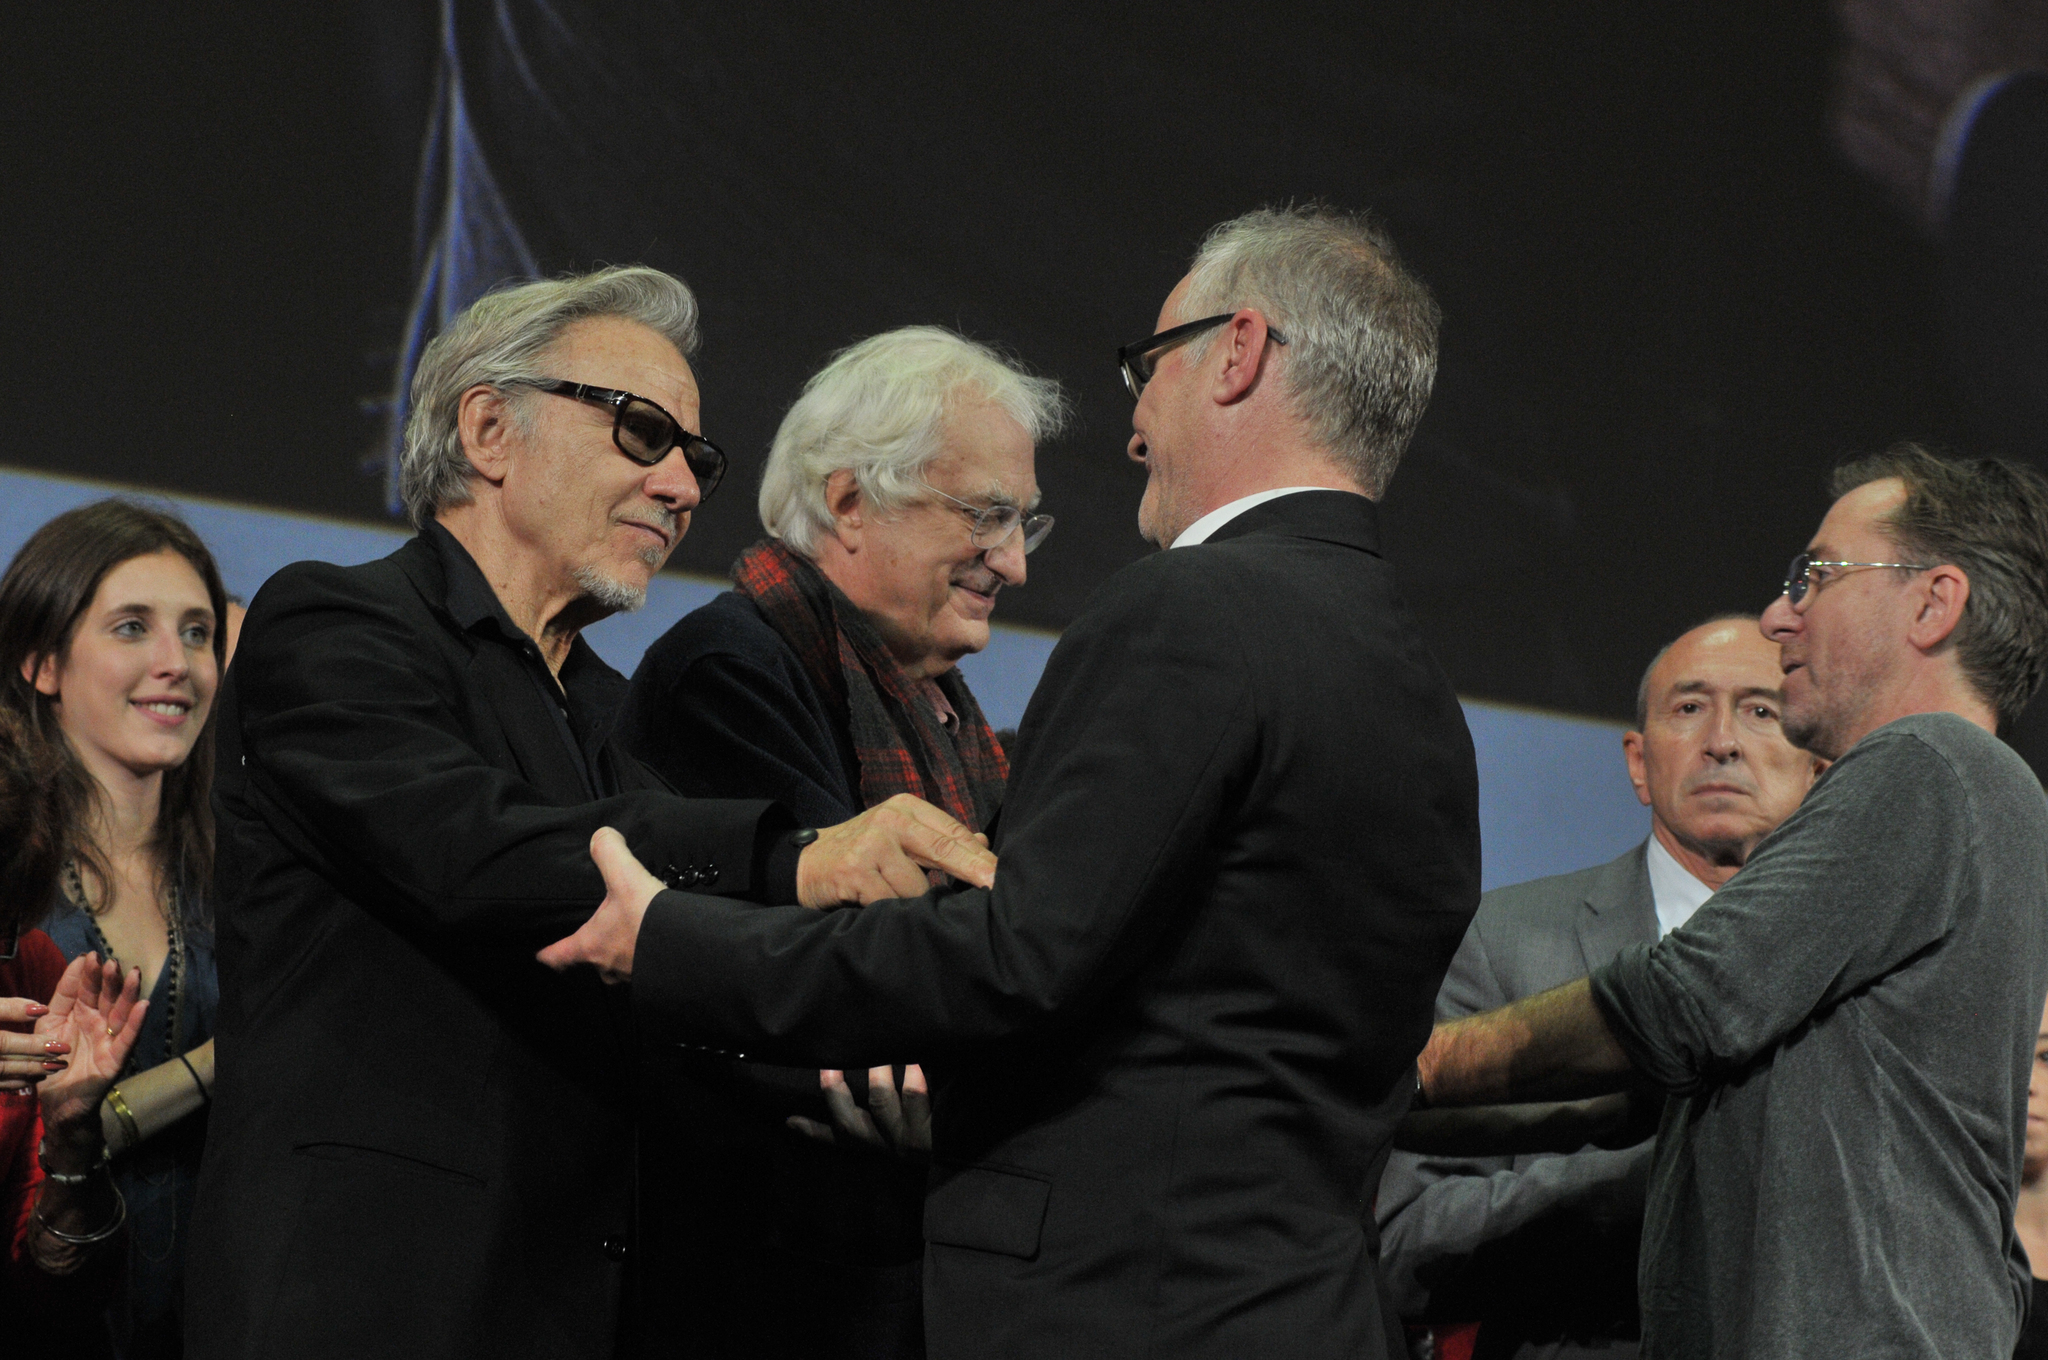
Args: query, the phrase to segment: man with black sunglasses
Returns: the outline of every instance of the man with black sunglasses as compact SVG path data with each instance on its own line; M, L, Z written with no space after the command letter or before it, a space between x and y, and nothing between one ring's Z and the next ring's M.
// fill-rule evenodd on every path
M724 470L724 456L697 431L696 302L682 282L650 268L621 268L505 289L476 302L425 348L414 379L400 486L419 535L385 560L348 568L301 562L276 573L254 599L218 711L217 886L221 988L217 1091L194 1223L185 1313L194 1357L612 1356L634 1243L633 1027L593 976L560 977L534 963L534 950L582 920L603 889L587 853L595 829L610 826L673 883L754 902L850 903L922 888L928 866L986 884L994 859L950 816L907 796L818 833L775 802L680 798L611 736L626 684L579 636L583 627L635 605Z
M2023 464L1942 458L1908 443L1838 469L1835 501L1760 624L1781 649L1783 731L1796 744L1832 762L1800 806L1687 922L1654 945L1633 945L1587 978L1436 1029L1418 1069L1430 1102L1455 1105L1592 1096L1641 1081L1668 1093L1650 1180L1639 1280L1644 1357L2012 1355L2032 1279L2013 1227L2036 1037L2048 978L2048 804L2037 776L1996 734L2016 721L2048 671L2048 479Z
M1113 576L1061 637L1024 718L994 844L1003 861L997 883L820 917L667 892L607 836L596 845L610 894L589 926L545 955L634 976L636 1012L649 1032L835 1069L920 1057L933 1079L933 1166L924 1206L926 1335L932 1357L1167 1355L1186 1358L1396 1356L1406 1349L1377 1281L1370 1200L1407 1098L1438 985L1478 900L1477 772L1460 707L1402 605L1379 547L1376 506L1422 413L1434 374L1437 308L1372 223L1326 210L1257 211L1212 231L1150 338L1119 356L1138 401L1130 450L1149 472L1139 525L1164 551Z

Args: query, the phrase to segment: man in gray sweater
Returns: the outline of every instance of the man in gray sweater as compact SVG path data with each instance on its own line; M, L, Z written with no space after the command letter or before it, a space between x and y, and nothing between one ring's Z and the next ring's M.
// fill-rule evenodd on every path
M2031 470L1996 461L1950 462L1906 444L1838 471L1837 500L1761 624L1782 647L1786 734L1834 763L1803 804L1689 922L1654 946L1633 946L1587 979L1437 1029L1418 1066L1425 1095L1439 1105L1582 1097L1647 1080L1670 1092L1651 1177L1640 1278L1645 1357L2010 1355L2031 1274L2012 1228L2034 1038L2048 981L2048 800L2033 773L1993 734L2020 714L2048 667L2048 483Z
M1754 614L1722 616L1689 630L1655 655L1640 684L1635 727L1621 739L1628 777L1651 814L1651 835L1609 863L1485 893L1437 998L1437 1018L1447 1020L1493 1009L1586 975L1633 944L1652 944L1687 921L1806 797L1820 762L1788 741L1781 728L1780 647L1761 633ZM1452 1335L1458 1324L1483 1323L1484 1353L1516 1360L1636 1360L1637 1260L1653 1140L1631 1146L1493 1157L1391 1156L1374 1205L1382 1233L1381 1272L1404 1319Z

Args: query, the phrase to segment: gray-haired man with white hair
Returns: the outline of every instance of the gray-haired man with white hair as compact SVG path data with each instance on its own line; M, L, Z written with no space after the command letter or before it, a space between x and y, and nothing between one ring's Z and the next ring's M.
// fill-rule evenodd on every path
M679 883L755 901L836 904L921 888L927 864L987 882L993 859L955 821L908 797L804 841L796 817L769 801L678 798L609 735L626 684L577 635L606 614L635 606L725 464L698 430L695 300L679 281L652 269L626 268L514 287L485 297L448 325L419 360L402 483L419 536L384 560L350 568L301 562L276 573L254 599L218 712L219 1078L193 1229L186 1302L194 1357L612 1356L625 1267L633 1255L630 1032L593 976L559 978L533 962L535 948L583 919L602 890L588 847L604 826Z
M646 652L620 726L627 747L691 796L774 798L810 825L835 824L904 792L926 799L977 831L994 816L1007 772L1005 757L955 664L985 646L998 591L1026 581L1026 557L1052 526L1036 512L1035 444L1058 428L1064 406L1056 383L1027 375L994 351L938 327L911 326L872 337L838 354L811 379L780 425L763 472L759 514L768 534L733 565L736 589L685 617ZM863 1146L826 1147L783 1126L789 1086L819 1087L817 1069L720 1071L714 1059L684 1056L670 1075L678 1135L644 1137L643 1190L662 1291L650 1291L650 1312L673 1311L676 1324L722 1307L706 1356L810 1353L909 1360L920 1356L921 1166L894 1163ZM870 1114L857 1110L839 1072L825 1074L843 1141L916 1134L927 1113L924 1073L911 1066L900 1099L887 1066L868 1073ZM740 1130L725 1140L703 1137L707 1101ZM800 1273L807 1288L792 1298L785 1281Z
M646 1032L834 1068L921 1057L933 1070L933 1170L924 1207L926 1336L932 1356L1374 1357L1406 1349L1378 1282L1370 1199L1410 1094L1436 991L1479 897L1477 777L1456 696L1415 632L1379 550L1375 507L1423 410L1434 373L1437 308L1372 222L1329 211L1254 212L1213 231L1149 337L1122 351L1124 374L1138 400L1131 451L1150 472L1139 524L1165 551L1116 574L1063 634L1025 715L994 845L1002 860L995 884L821 915L664 891L610 836L594 843L609 894L590 924L545 956L634 976L634 1006Z

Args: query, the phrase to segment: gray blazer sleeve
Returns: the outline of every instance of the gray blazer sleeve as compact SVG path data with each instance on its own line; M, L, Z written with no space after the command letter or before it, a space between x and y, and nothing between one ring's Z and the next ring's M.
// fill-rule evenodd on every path
M1476 1305L1499 1292L1486 1262L1473 1259L1480 1249L1537 1225L1575 1217L1590 1225L1621 1224L1641 1217L1653 1142L1618 1151L1590 1150L1568 1155L1443 1159L1393 1152L1375 1206L1382 1233L1382 1272L1400 1314L1411 1320L1461 1321L1476 1318ZM1514 958L1493 959L1488 947L1485 910L1465 935L1440 992L1437 1010L1440 1021L1495 1008L1541 988L1516 985ZM1495 934L1495 949L1514 949L1513 931Z

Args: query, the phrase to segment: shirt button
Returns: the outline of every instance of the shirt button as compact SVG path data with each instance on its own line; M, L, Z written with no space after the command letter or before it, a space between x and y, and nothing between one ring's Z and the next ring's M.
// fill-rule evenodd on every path
M622 1237L614 1237L605 1238L601 1244L601 1249L606 1257L613 1262L619 1262L624 1260L628 1253L627 1241Z

